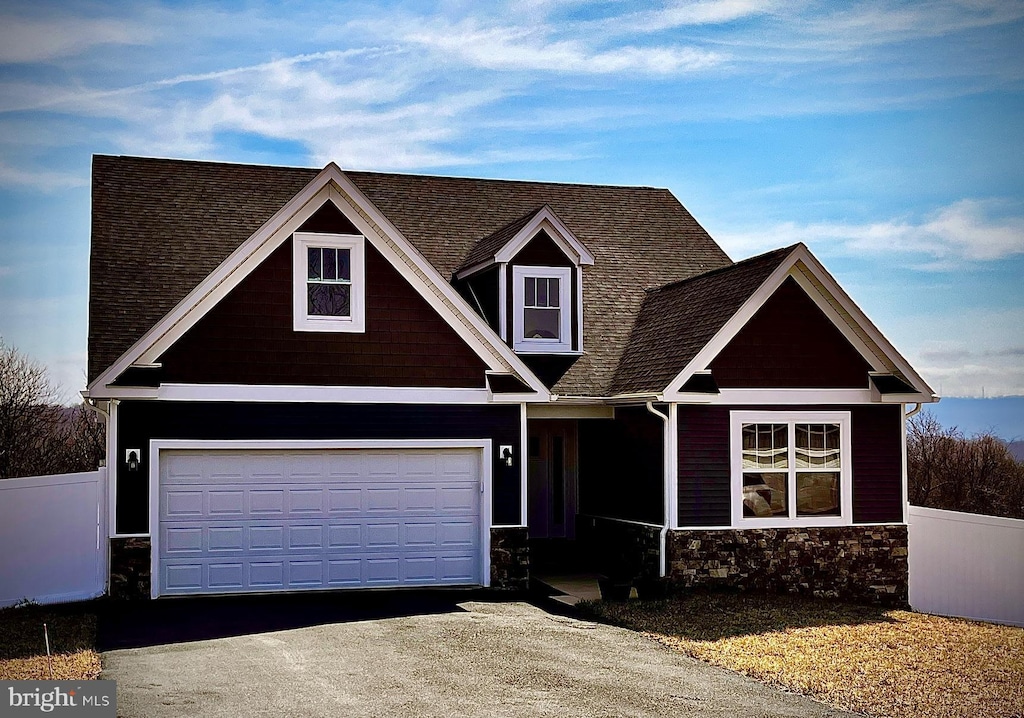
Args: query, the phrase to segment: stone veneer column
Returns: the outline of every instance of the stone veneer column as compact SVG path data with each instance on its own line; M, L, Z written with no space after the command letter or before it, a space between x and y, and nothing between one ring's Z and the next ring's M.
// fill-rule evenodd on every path
M894 606L906 606L908 598L908 541L906 525L727 530L679 530L670 532L667 541L670 577L674 586L682 589L717 587L791 593Z
M515 528L491 528L490 566L491 588L499 590L526 590L529 585L529 548L527 528L513 527Z
M149 538L110 538L110 578L109 593L112 598L133 600L150 598L151 578L151 543Z

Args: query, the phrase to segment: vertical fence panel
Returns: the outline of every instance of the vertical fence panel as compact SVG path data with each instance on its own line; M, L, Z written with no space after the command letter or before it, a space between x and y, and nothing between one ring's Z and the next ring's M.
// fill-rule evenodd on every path
M909 598L911 606L917 611L1024 626L1024 521L911 506L909 510Z
M105 591L106 547L104 524L105 507L103 503L105 468L97 471L49 476L0 480L0 607L9 606L25 598L41 603L54 603L92 598L100 595Z

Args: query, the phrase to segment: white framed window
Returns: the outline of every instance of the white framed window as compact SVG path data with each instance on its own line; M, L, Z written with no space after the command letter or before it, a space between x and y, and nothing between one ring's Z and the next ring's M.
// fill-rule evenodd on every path
M772 527L848 525L852 522L851 441L849 412L809 412L733 411L730 415L731 467L731 514L733 527L768 528Z
M572 301L571 284L571 269L567 267L549 267L513 266L513 347L516 351L546 353L568 352L572 350L571 327Z
M305 233L296 232L293 236L293 327L295 331L365 332L365 266L364 237L360 235Z

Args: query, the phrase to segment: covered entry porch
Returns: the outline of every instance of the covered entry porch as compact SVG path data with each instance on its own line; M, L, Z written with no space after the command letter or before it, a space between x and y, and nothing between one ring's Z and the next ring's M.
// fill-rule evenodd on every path
M664 421L645 406L530 406L527 429L528 526L532 577L550 582L570 580L583 576L595 577L625 572L654 577L660 574L660 535L664 520Z

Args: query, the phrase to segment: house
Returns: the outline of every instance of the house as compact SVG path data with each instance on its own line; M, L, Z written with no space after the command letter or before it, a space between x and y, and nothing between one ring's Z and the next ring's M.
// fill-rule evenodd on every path
M333 163L319 170L97 155L93 165L88 400L109 416L109 541L112 592L157 596L366 587L465 585L523 587L534 563L554 556L553 547L586 545L644 578L664 577L681 586L725 585L899 602L907 593L905 429L908 407L938 398L802 243L733 263L668 190L343 171Z

